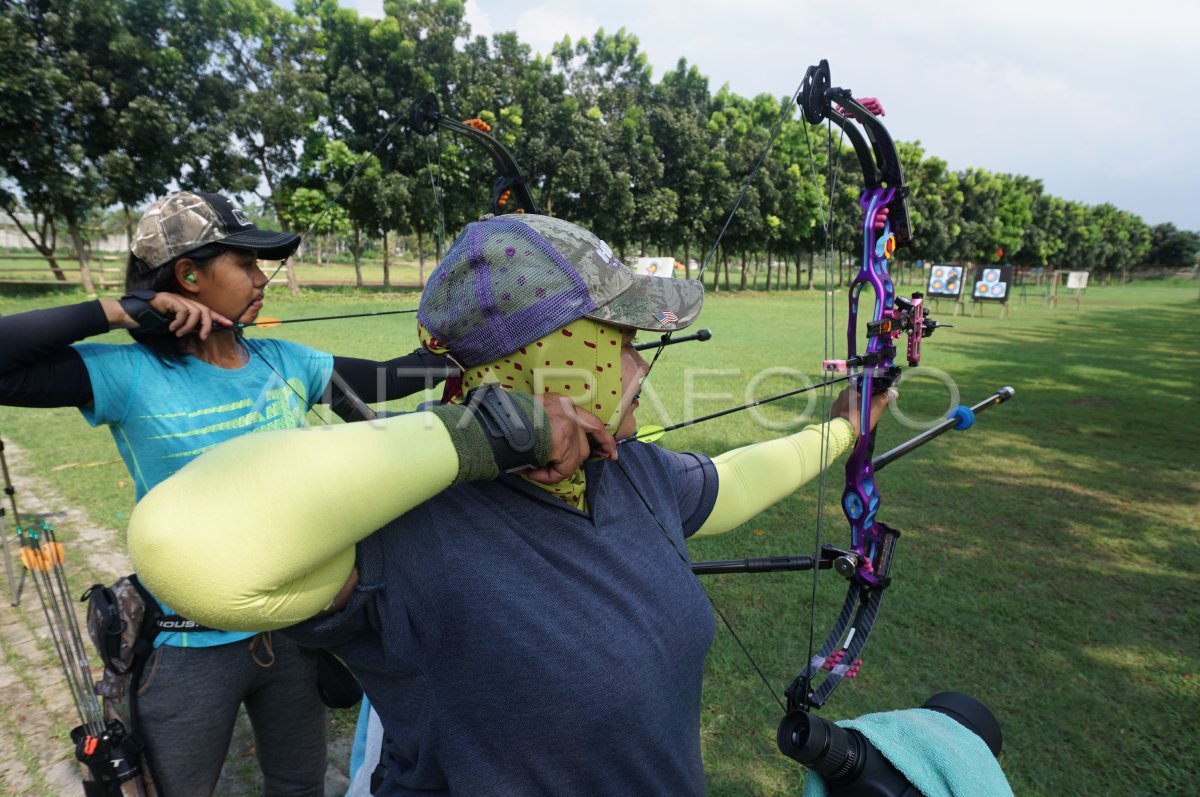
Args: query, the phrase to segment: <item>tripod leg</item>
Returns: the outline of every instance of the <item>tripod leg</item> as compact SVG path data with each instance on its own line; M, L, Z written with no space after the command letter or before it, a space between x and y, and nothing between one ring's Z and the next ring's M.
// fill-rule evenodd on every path
M9 593L12 599L11 606L18 606L20 601L20 588L23 584L24 572L20 586L16 580L8 540L4 509L0 507L0 545L3 555L6 577Z
M26 573L22 570L20 583L15 581L13 567L4 520L5 509L0 508L0 547L3 555L7 581L9 592L12 597L12 606L18 607ZM19 536L20 533L20 520L17 510L15 495L4 451L4 443L0 439L0 472L2 472L4 483L4 490L8 497L12 508L13 522Z

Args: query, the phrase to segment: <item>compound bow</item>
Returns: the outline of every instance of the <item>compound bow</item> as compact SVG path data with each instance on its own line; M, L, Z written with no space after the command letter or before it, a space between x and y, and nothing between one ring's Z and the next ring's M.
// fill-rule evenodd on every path
M848 580L848 591L837 618L815 654L811 650L804 668L785 690L786 704L777 739L781 752L800 761L802 715L824 705L843 678L855 678L861 665L860 656L872 631L889 579L899 531L877 519L881 501L875 478L875 470L952 428L964 430L973 423L974 413L1008 400L1014 391L1006 387L971 408L957 407L949 419L873 461L874 434L870 426L872 397L886 391L900 379L896 340L907 335L906 360L913 368L920 363L922 341L942 325L931 319L920 292L906 298L897 296L888 268L896 250L911 242L912 231L902 170L893 140L876 114L883 111L875 100L856 100L848 89L831 86L828 62L809 67L793 101L800 105L806 121L815 126L826 120L839 127L850 141L863 175L860 269L850 285L846 360L825 360L824 370L846 373L857 390L859 405L855 444L845 467L846 478L841 503L851 530L848 549L820 544L820 524L815 556L782 556L692 564L696 574L790 570L833 570ZM860 303L868 286L874 299L873 310L860 331ZM859 340L864 333L867 344L860 355Z
M901 374L895 362L897 337L908 334L907 360L910 367L920 364L921 340L934 332L938 323L930 319L919 292L909 300L897 297L888 269L895 250L911 241L906 185L892 138L872 110L854 98L849 90L831 86L827 61L808 68L798 98L807 122L815 125L826 119L839 126L851 142L863 173L865 186L858 201L862 209L860 270L850 285L846 361L825 361L825 370L857 372L856 386L860 403L855 446L847 462L842 507L850 526L850 550L822 553L823 558L833 554L833 569L849 580L849 589L841 610L823 645L785 692L789 711L820 707L844 677L856 675L861 663L858 658L871 632L884 591L888 584L898 531L877 520L880 499L871 462L875 438L870 426L872 397L888 390ZM874 296L874 310L865 325L868 344L862 355L857 354L859 306L867 286Z

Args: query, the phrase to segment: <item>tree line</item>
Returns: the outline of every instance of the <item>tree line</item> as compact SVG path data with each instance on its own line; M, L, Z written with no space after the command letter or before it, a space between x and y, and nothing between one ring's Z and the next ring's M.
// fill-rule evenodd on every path
M636 36L624 30L558 42L547 55L536 54L513 33L472 37L461 0L386 0L384 19L367 19L331 0L299 0L291 12L267 0L9 0L0 4L0 205L57 273L60 232L78 258L88 291L87 229L115 207L130 231L139 206L176 186L254 196L283 229L342 238L357 260L369 242L381 242L387 281L389 241L403 235L413 242L421 265L440 254L446 238L485 209L494 176L491 163L471 142L449 135L419 138L406 125L412 100L432 91L450 116L482 119L524 168L543 211L589 226L623 256L670 253L686 262L706 255L744 178L750 173L780 113L780 100L767 94L744 99L724 87L711 91L706 77L684 60L655 80ZM972 168L956 172L915 142L899 142L917 238L902 254L910 260L997 262L1090 270L1102 276L1146 265L1192 266L1200 249L1200 235L1165 224L1153 226L1113 204L1088 205L1049 195L1039 179ZM831 242L857 240L859 174L853 154L829 129L809 127L793 113L730 225L711 271L714 285L730 286L729 263L777 263L777 279L798 285L825 247L828 213Z

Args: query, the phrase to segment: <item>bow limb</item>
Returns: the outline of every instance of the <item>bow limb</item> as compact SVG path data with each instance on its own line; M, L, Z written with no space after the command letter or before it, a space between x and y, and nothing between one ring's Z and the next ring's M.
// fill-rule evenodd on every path
M411 111L411 128L419 134L427 137L440 128L465 136L485 149L496 165L499 175L493 185L491 197L491 213L498 215L506 213L505 206L510 196L516 204L519 212L540 214L537 203L530 190L528 180L510 151L481 127L461 122L447 116L440 111L435 95L430 93L414 102Z
M431 93L415 101L411 106L410 125L419 135L428 136L440 128L464 135L483 147L491 157L500 173L493 187L490 210L494 214L503 214L510 197L517 204L518 212L539 213L538 206L529 189L528 181L511 152L485 130L482 121L478 126L457 121L441 113L435 95ZM286 323L409 313L416 310L396 310L303 319L273 320L267 323L238 324L238 330L253 326L271 326ZM376 414L344 382L341 386L347 398L354 418L360 420L372 420ZM361 163L340 191L326 207L321 216L325 215L351 183L356 179L361 168ZM396 120L370 151L372 155L387 139L400 121ZM283 384L290 386L286 379Z

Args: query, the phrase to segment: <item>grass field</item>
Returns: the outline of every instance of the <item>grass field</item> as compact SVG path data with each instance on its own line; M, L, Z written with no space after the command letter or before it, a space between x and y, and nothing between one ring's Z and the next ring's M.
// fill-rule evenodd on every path
M948 375L966 404L1008 384L1017 389L1014 401L981 415L972 431L944 436L881 473L882 520L903 530L893 577L858 680L843 683L822 714L833 719L915 705L944 688L969 692L993 707L1006 733L1002 763L1017 795L1158 795L1194 793L1200 778L1200 624L1195 603L1200 574L1200 435L1197 431L1197 282L1154 282L1088 290L1080 309L1015 302L1006 320L990 305L983 317L940 317L957 325L925 343L924 362ZM670 422L697 415L742 401L748 379L780 365L818 377L824 317L820 293L712 295L699 322L715 334L709 343L677 345L664 352L642 401L642 423ZM720 629L708 662L701 728L712 795L800 795L803 770L777 753L773 736L781 712L727 633ZM97 523L121 530L132 506L133 488L106 432L88 429L76 410L29 410L0 407L0 435L22 447L32 468ZM807 654L812 581L807 574L712 576L704 582L778 692L796 675ZM691 544L696 560L807 552L814 548L815 482L736 532ZM281 326L250 334L286 337L339 354L383 359L413 349L416 339L411 315ZM415 295L305 290L298 299L272 287L264 314L285 318L415 307ZM664 436L663 446L714 453L775 435L747 412ZM901 407L912 418L932 420L948 409L947 387L932 374L903 384ZM844 581L824 573L814 613L818 644L844 596ZM831 469L822 540L844 544L847 532L838 507L841 468ZM0 314L78 300L81 294L26 292L0 296ZM915 433L888 417L880 430L880 452ZM761 417L781 423L804 410L799 399L766 408ZM788 386L784 376L757 379L758 397ZM74 583L89 583L119 575L80 573ZM836 297L839 330L843 326L845 294Z
M352 259L343 252L333 257L326 256L319 265L313 252L292 260L294 272L299 285L318 287L344 287L356 285L356 274ZM20 253L0 253L0 294L20 283L29 283L36 287L55 283L54 276L45 260L34 255L32 250ZM93 277L102 295L119 294L124 281L125 258L97 252L92 261ZM426 260L424 272L415 257L393 257L389 264L389 287L408 289L422 284L422 276L428 274L435 262L430 255ZM382 260L378 257L364 257L359 264L364 285L374 289L382 288L384 281ZM78 285L80 281L77 262L64 253L58 262L66 277L68 285ZM752 290L767 287L766 269L747 264L747 284ZM733 263L731 278L721 280L723 289L726 280L735 290L740 284L740 267ZM898 282L910 281L919 272L906 268L897 277ZM824 269L817 265L814 276L816 285L824 285ZM263 261L263 270L272 275L278 265L277 261ZM286 284L286 273L280 268L274 280L281 285ZM794 266L789 266L786 282L795 283ZM845 280L847 276L843 273L834 278ZM801 283L808 279L805 271ZM772 276L773 285L778 276Z

